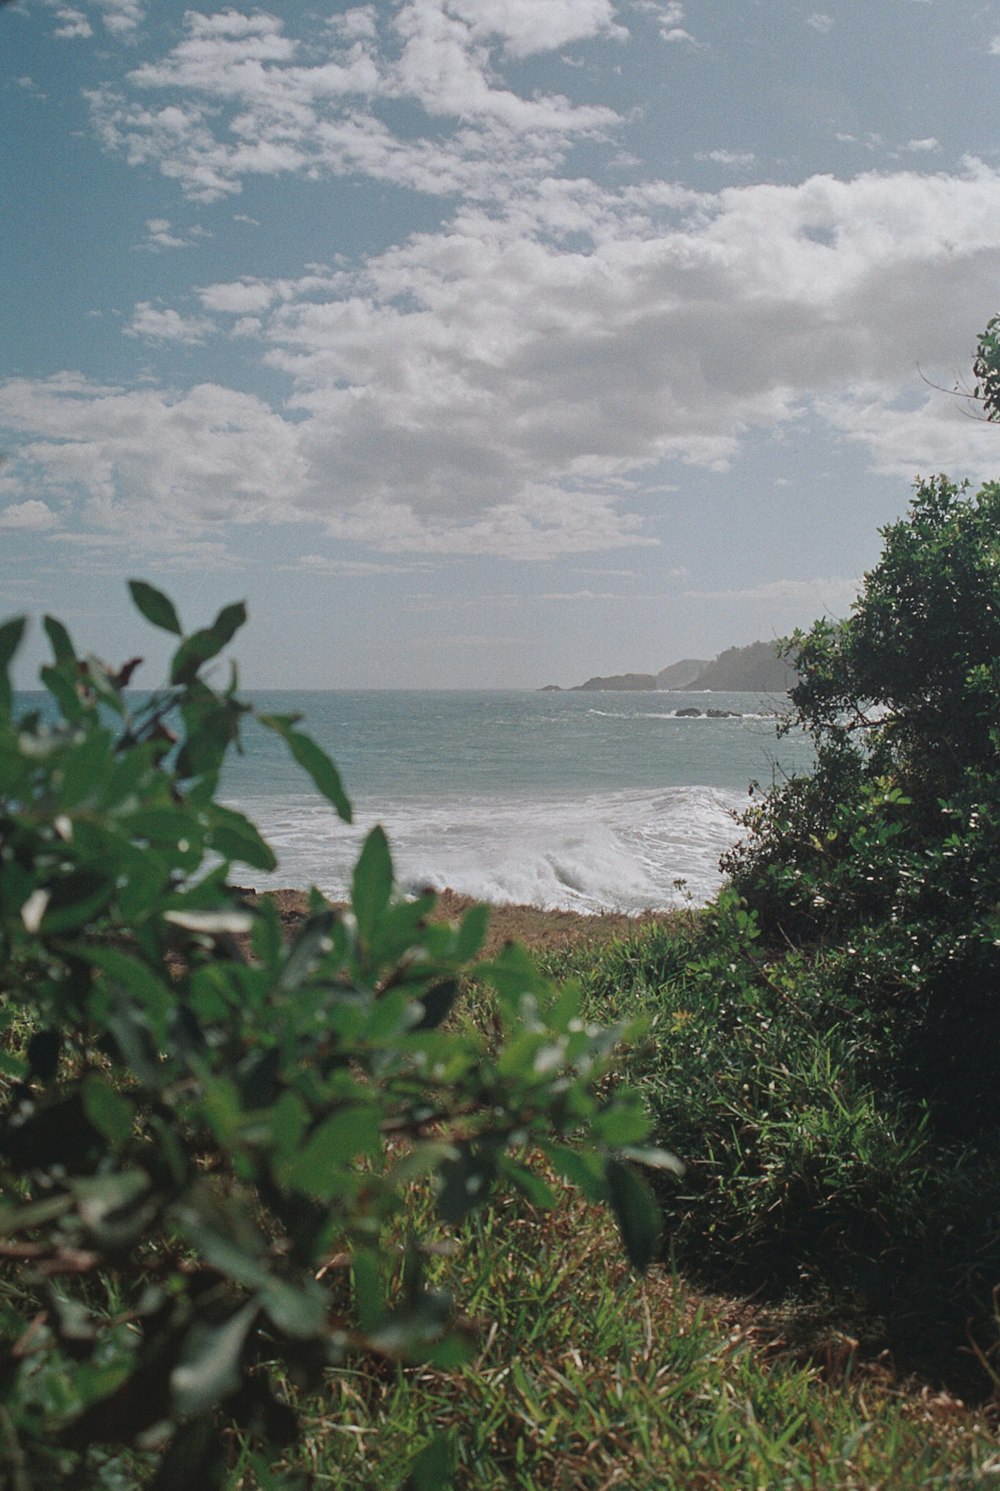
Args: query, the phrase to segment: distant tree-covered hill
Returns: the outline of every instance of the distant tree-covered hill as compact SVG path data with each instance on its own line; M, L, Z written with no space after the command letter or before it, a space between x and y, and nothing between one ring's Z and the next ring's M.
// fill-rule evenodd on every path
M795 670L779 656L777 643L759 641L744 647L729 648L711 662L699 659L685 659L670 665L656 674L631 672L617 675L591 677L582 684L574 686L573 691L641 691L656 690L733 691L777 693L793 688L798 678Z
M575 687L575 691L587 690L600 691L628 691L651 690L657 687L656 675L644 673L625 673L627 674L590 678L584 683Z
M798 676L794 669L779 655L776 643L759 641L744 647L734 647L723 652L686 686L692 690L767 692L784 692L794 687Z
M676 662L661 670L656 676L656 687L661 690L683 690L689 688L695 679L699 677L709 665L708 660L687 658Z

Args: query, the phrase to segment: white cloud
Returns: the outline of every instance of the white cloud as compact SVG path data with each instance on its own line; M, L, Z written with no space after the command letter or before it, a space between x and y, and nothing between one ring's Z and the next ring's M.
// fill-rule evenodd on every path
M242 280L203 287L198 293L203 306L208 310L234 314L257 313L268 309L280 295L273 282L247 277Z
M941 148L937 139L933 137L928 137L917 139L912 139L903 147L905 151L912 153L934 153L939 152Z
M466 192L480 197L505 185L508 195L560 163L573 139L608 132L618 121L613 110L600 106L574 106L563 95L535 93L525 98L503 84L492 64L492 49L481 33L503 36L514 51L528 46L527 16L510 0L468 8L472 21L446 7L445 0L407 0L392 15L383 38L372 35L373 15L365 8L365 26L330 28L325 53L286 36L282 19L263 13L185 14L186 35L163 60L140 65L127 76L127 94L104 88L88 93L95 128L107 149L121 150L132 165L152 166L179 183L190 198L207 201L239 192L246 176L356 172L435 195ZM532 0L532 13L548 18L536 29L535 48L556 35L590 35L610 24L605 0L549 0L553 11L536 11L542 0ZM372 107L378 99L405 99L420 106L428 120L425 136L396 135ZM154 95L167 93L170 101L159 106Z
M976 482L994 479L1000 456L1000 432L995 425L979 420L966 400L932 391L917 402L899 400L887 389L862 387L820 402L818 408L823 417L850 440L865 446L877 471L909 481L919 476L928 477L944 470L955 479L966 478Z
M378 33L377 11L374 4L364 4L327 18L325 24L329 30L345 40L376 40Z
M393 7L356 6L333 17L308 48L269 12L186 12L182 39L163 57L133 69L123 95L95 94L93 114L106 143L205 201L233 194L250 175L348 173L464 201L442 224L354 265L277 280L249 274L198 288L199 315L143 300L125 330L153 342L196 347L217 330L241 339L240 356L263 358L268 384L283 381L288 401L280 408L224 388L109 390L84 382L16 380L0 387L0 415L22 438L20 462L53 480L93 532L137 529L212 534L221 520L307 523L389 554L491 553L529 558L608 551L648 541L639 515L677 474L676 463L723 470L753 431L788 427L812 409L887 470L911 464L916 425L898 397L918 379L917 366L967 365L974 336L993 300L1000 239L1000 175L972 160L959 176L902 171L698 192L655 179L618 190L558 174L576 143L601 139L619 123L615 112L541 91L522 95L507 84L504 58L617 35L612 0L402 0ZM925 420L924 444L970 460L979 446L946 420ZM683 6L637 0L669 37L683 28ZM185 241L165 216L147 221L148 242L167 249ZM724 166L751 166L752 154L718 149L704 157ZM424 133L393 133L399 104Z
M806 19L806 25L813 29L822 35L826 35L833 29L834 23L833 17L826 13L816 12L809 15Z
M509 54L519 57L557 49L566 45L603 34L626 40L628 31L615 22L613 0L448 0L447 9L467 24L476 39L500 38Z
M694 42L694 38L689 31L684 28L683 23L685 19L685 5L679 0L636 0L637 8L650 12L654 15L658 23L661 38L667 42Z
M702 161L709 161L714 163L742 168L748 168L755 163L756 158L753 152L738 152L722 149L714 149L710 151L696 152L695 158Z
M128 39L137 29L143 19L145 7L142 0L92 0L101 15L105 27L115 36Z
M55 524L56 519L50 508L44 502L37 499L30 499L23 502L0 509L0 529L7 530L38 531L50 528Z
M308 553L297 557L294 562L279 565L278 569L284 572L304 573L326 577L365 577L373 575L413 573L424 567L420 564L409 563L403 564L383 563L372 561L350 560L314 553Z
M95 384L77 374L66 373L47 380L12 379L0 385L0 422L19 442L4 441L10 465L26 485L37 478L59 497L68 519L83 530L74 535L78 545L130 544L179 555L205 553L205 544L192 541L205 535L217 560L224 553L217 539L224 525L279 520L293 505L294 493L303 480L302 464L295 447L295 429L255 397L205 383L184 392L145 388L133 390Z
M93 33L93 29L85 14L81 11L67 6L58 9L56 13L57 25L54 32L55 36L62 39L74 39L89 38Z
M207 236L203 230L195 228L186 237L174 230L170 220L165 218L149 218L145 222L146 237L138 247L153 252L159 252L171 249L188 247L198 239Z
M647 505L673 475L669 463L721 468L734 459L750 432L791 426L811 409L837 433L866 448L879 471L946 470L974 475L996 464L997 431L963 419L947 398L933 394L919 411L900 398L922 388L918 366L946 382L968 364L976 333L993 303L1000 238L1000 175L970 161L965 176L872 173L844 183L823 175L793 186L760 184L695 195L658 183L609 195L588 184L547 181L505 214L468 205L439 231L415 236L356 270L315 270L298 280L251 277L201 288L202 317L140 304L129 326L135 334L194 344L213 327L255 337L270 373L287 378L287 408L210 385L192 391L103 389L75 379L0 384L0 420L22 437L23 481L36 469L75 497L86 524L104 531L146 523L208 534L220 520L314 522L330 535L392 554L491 553L528 558L612 550L647 540L633 494L643 489ZM572 249L552 228L572 224Z
M146 302L141 302L136 305L131 319L124 329L125 335L156 341L195 345L201 344L214 329L213 323L204 317L183 317L174 309L159 309Z
M721 601L735 601L766 606L789 604L811 610L811 614L845 615L859 593L860 580L836 576L805 579L779 579L748 587L713 590L690 589L684 592L686 598Z
M570 592L545 592L540 595L539 599L546 602L560 603L586 601L612 601L620 604L623 598L621 592L609 591L578 590Z
M87 9L98 17L107 31L118 40L133 41L145 14L144 0L85 0ZM90 38L93 34L93 28L86 9L56 0L43 0L46 4L55 10L56 27L54 33L59 38Z

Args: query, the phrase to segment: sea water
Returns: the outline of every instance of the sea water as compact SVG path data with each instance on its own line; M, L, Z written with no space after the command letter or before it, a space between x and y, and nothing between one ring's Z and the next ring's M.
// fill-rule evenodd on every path
M721 882L718 858L741 835L736 817L747 805L751 782L763 785L809 768L809 742L795 731L778 739L776 721L787 701L750 694L555 692L296 691L251 694L260 711L302 714L305 728L335 759L354 808L354 824L346 827L317 794L277 737L253 724L223 781L223 798L253 818L279 858L274 874L244 873L258 887L316 885L329 896L344 897L361 840L376 821L387 829L399 883L408 890L445 887L496 903L512 902L589 912L617 910L631 913L709 899ZM708 717L707 709L732 711L729 718Z

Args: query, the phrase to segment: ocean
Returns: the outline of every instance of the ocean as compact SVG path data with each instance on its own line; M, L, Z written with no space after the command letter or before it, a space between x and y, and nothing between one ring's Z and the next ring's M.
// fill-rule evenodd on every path
M279 869L269 876L247 871L255 887L316 885L329 896L344 897L361 839L376 821L388 832L399 884L406 890L447 887L495 903L517 902L587 912L614 910L631 913L708 900L721 883L718 856L740 836L734 814L747 805L749 786L808 769L812 757L806 738L794 732L778 739L775 715L782 701L749 694L546 692L296 691L249 694L262 712L302 713L305 729L335 758L356 815L353 826L342 825L272 733L250 726L243 753L226 771L221 796L253 819L278 855ZM733 718L709 718L707 709L733 711ZM701 709L696 718L678 712Z

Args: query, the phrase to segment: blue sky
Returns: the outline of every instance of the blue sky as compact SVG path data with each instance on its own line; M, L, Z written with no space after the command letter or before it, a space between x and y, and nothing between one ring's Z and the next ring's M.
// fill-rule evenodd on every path
M314 687L534 687L706 655L844 611L879 548L877 529L904 511L915 474L1000 477L1000 430L974 421L946 390L968 371L977 333L1000 305L1000 4L995 0L713 0L432 0L187 9L171 0L21 0L0 10L0 111L4 262L0 328L0 611L60 614L82 643L113 660L137 650L123 581L138 574L169 590L192 628L228 599L246 598L252 619L237 648L245 684ZM152 639L145 683L163 654Z

